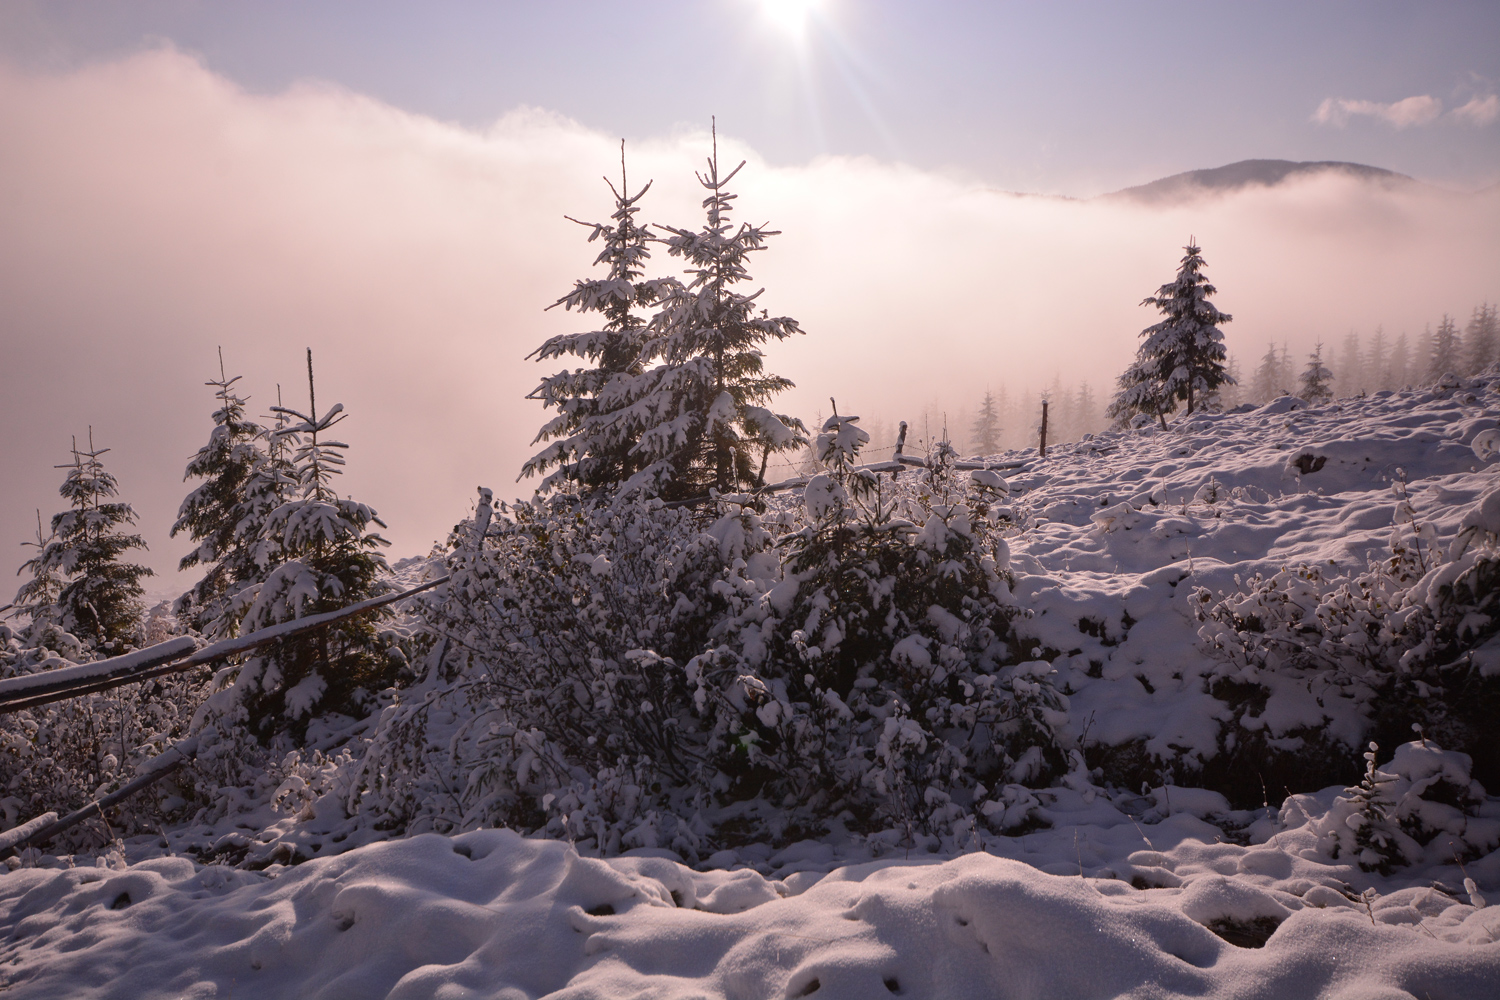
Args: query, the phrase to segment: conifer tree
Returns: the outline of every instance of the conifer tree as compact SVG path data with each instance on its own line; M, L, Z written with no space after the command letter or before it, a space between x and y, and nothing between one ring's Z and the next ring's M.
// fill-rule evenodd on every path
M1278 387L1278 395L1290 391L1290 387L1297 383L1297 372L1289 348L1289 343L1284 341L1280 348L1277 383Z
M170 535L185 531L198 545L179 561L180 571L200 565L208 567L202 579L178 599L173 610L180 617L188 618L197 628L216 637L229 634L233 624L224 620L232 596L261 577L261 568L256 561L254 537L244 530L254 510L249 491L251 481L267 460L258 443L265 437L265 429L245 416L245 401L232 390L241 376L226 378L220 349L220 379L209 381L219 405L213 415L214 426L208 441L189 462L183 479L197 478L205 480L184 499Z
M1411 381L1411 356L1407 334L1403 332L1398 337L1394 343L1388 363L1389 376L1392 389L1398 389L1409 385Z
M1377 326L1365 359L1366 381L1369 388L1376 391L1392 388L1389 366L1389 354L1386 344L1386 339L1382 326Z
M250 632L288 621L335 610L374 596L378 574L388 568L377 549L389 543L369 529L371 525L385 526L373 509L350 498L340 498L332 487L332 477L340 473L346 444L326 438L327 432L346 417L340 403L319 414L317 410L310 349L307 354L310 408L305 414L287 406L274 409L289 420L276 434L279 442L294 444L291 461L298 492L270 513L263 528L263 538L276 547L282 560L256 589L243 623ZM256 732L267 735L288 725L301 726L305 717L321 711L359 712L363 697L389 684L394 664L379 650L372 613L278 642L244 663L234 684Z
M35 541L21 543L36 550L37 556L25 562L18 571L18 575L30 570L33 576L19 588L13 603L15 613L26 615L34 625L46 622L57 612L57 602L65 582L64 578L57 567L47 565L40 557L55 538L54 534L44 534L40 510L36 510L37 528Z
M1321 356L1322 343L1318 342L1301 375L1298 395L1310 403L1323 403L1333 400L1333 394L1330 385L1335 375L1323 364Z
M1097 404L1091 388L1087 381L1083 381L1076 392L1075 413L1079 434L1093 432L1097 425Z
M1231 379L1220 389L1220 397L1222 404L1225 408L1232 408L1238 406L1244 401L1245 389L1242 367L1237 356L1231 354L1228 359L1227 370Z
M1142 331L1136 360L1119 379L1120 387L1110 411L1119 419L1131 413L1155 414L1165 429L1165 413L1180 401L1186 403L1186 414L1193 413L1199 399L1230 380L1225 364L1226 350L1219 326L1233 318L1217 309L1208 299L1217 292L1202 272L1204 261L1194 240L1190 240L1175 280L1141 302L1161 310L1166 318Z
M1463 366L1463 346L1460 334L1454 320L1445 313L1436 332L1430 335L1430 346L1426 374L1426 378L1429 383L1436 382L1446 374L1457 374Z
M43 615L77 637L91 649L106 655L123 651L143 613L141 578L152 575L150 568L120 561L124 553L147 546L140 534L127 534L118 529L136 523L136 515L131 505L108 499L118 495L118 484L99 459L111 449L94 449L91 428L88 451L80 450L74 440L72 465L57 466L70 470L59 491L72 508L51 518L51 537L43 542L39 534L40 553L21 567L32 572L33 581L21 589L34 616ZM41 604L39 600L58 580L64 581L51 608Z
M1500 359L1500 307L1483 304L1476 308L1465 330L1464 339L1467 349L1467 374L1476 374Z
M1336 395L1340 397L1354 397L1366 389L1362 373L1360 337L1356 331L1351 330L1344 339L1338 362L1338 372L1335 378ZM1318 352L1321 357L1321 341Z
M1283 386L1280 380L1280 358L1274 343L1268 343L1267 353L1263 356L1253 378L1252 387L1256 402L1263 404L1269 401L1279 394Z
M671 255L685 261L689 282L663 283L660 309L650 323L646 355L658 364L620 389L630 402L619 418L629 430L643 467L625 486L654 488L665 496L687 496L713 486L720 492L761 482L770 453L799 448L808 442L802 420L773 412L760 405L794 384L784 377L764 374L760 346L769 340L783 340L802 332L794 318L770 316L756 305L761 291L746 295L734 287L750 280L747 265L750 254L762 250L766 239L779 233L746 222L734 227L729 218L735 196L726 187L745 163L721 178L718 171L716 134L707 173L696 175L705 190L706 224L698 231L661 226L671 234L662 240Z
M522 477L555 469L539 486L544 491L571 480L589 489L625 481L642 467L645 459L634 451L636 426L618 411L630 402L628 386L642 371L647 326L634 310L654 305L669 282L642 279L653 233L635 221L641 199L651 187L650 181L632 196L629 191L621 140L621 184L618 189L606 178L616 203L611 223L578 223L592 228L589 241L604 239L594 265L608 265L606 277L576 281L573 290L548 307L602 314L604 321L599 330L553 337L528 356L541 361L571 355L588 361L593 367L565 370L545 379L527 396L558 412L541 430L532 443L552 442L523 466Z
M974 449L983 456L989 456L1000 452L999 430L1000 432L999 415L995 398L992 392L986 390L979 412L972 425L972 430Z

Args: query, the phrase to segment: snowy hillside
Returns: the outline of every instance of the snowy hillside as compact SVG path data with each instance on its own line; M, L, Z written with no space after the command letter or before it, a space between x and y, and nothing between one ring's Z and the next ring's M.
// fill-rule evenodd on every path
M831 474L773 496L763 511L501 511L482 551L462 524L447 556L398 567L406 581L455 574L402 621L439 637L368 720L308 727L309 752L264 763L257 778L175 813L173 823L79 855L26 850L0 878L0 988L17 997L1071 997L1500 997L1500 879L1500 771L1493 702L1500 652L1478 579L1500 534L1500 375L1312 407L1290 396L1245 412L1195 415L1051 449L991 456L1004 472L954 470L859 474L858 427L845 417L824 427ZM835 653L859 625L857 610L835 620L843 591L820 582L822 548L874 537L914 556L901 567L939 567L918 613L890 603L892 675L862 666L839 688ZM564 631L598 667L600 687L506 685L554 668ZM608 757L602 742L652 738L664 749L657 760ZM195 782L230 772L229 736L218 757L205 737ZM841 516L891 504L866 535L843 536ZM568 616L551 636L537 631L553 585ZM686 655L669 648L707 609L714 615ZM941 670L926 715L897 703L923 704L919 672ZM650 602L660 563L672 564L665 612ZM775 672L778 655L795 649L807 678ZM946 607L992 615L988 633ZM616 727L597 743L578 719ZM949 602L949 577L970 588Z

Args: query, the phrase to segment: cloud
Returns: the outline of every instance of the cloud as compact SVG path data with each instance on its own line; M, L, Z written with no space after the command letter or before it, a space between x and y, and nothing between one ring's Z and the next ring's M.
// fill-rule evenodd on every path
M1462 122L1476 126L1488 125L1500 118L1500 96L1491 94L1482 97L1476 96L1463 105L1450 111L1448 116Z
M1436 120L1442 113L1442 101L1429 95L1420 95L1389 103L1341 98L1325 98L1314 113L1312 120L1319 124L1344 127L1352 117L1363 116L1379 119L1397 129L1426 125Z
M0 199L0 470L0 576L21 563L35 507L52 514L70 435L93 432L140 518L164 590L187 543L166 533L184 494L183 466L208 437L217 344L260 414L276 401L304 402L303 348L314 349L320 401L345 403L349 463L340 489L378 508L400 555L423 553L468 511L479 484L511 497L529 490L513 483L544 413L524 396L549 369L523 359L550 335L584 328L578 314L544 309L589 270L598 247L562 215L603 219L612 207L600 174L618 171L618 139L539 110L516 110L482 131L441 123L329 85L302 85L277 95L249 94L182 54L167 49L52 76L0 68ZM731 136L720 155L750 161L736 182L736 216L782 230L751 264L766 307L799 320L809 334L768 350L767 367L799 383L780 403L809 418L834 395L841 410L895 422L940 398L951 413L1004 384L1013 395L1060 377L1105 394L1154 316L1138 302L1172 276L1189 233L1201 239L1234 351L1251 367L1270 339L1293 346L1382 323L1390 336L1498 296L1492 262L1500 256L1500 195L1466 198L1415 188L1403 194L1335 175L1164 207L1008 195L934 172L866 159L833 158L774 168ZM655 179L643 209L648 222L698 225L702 193L692 175L709 149L706 133L630 140L631 185ZM679 273L659 252L652 273Z

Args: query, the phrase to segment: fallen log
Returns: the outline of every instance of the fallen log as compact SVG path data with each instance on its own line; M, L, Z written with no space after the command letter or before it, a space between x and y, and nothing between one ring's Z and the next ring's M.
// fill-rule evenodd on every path
M335 611L294 620L197 649L192 637L180 637L119 657L0 680L0 713L18 710L142 681L167 674L187 671L220 660L393 603L447 582L450 577L445 576L405 591L370 599Z
M179 742L145 764L135 778L115 791L92 802L59 819L55 812L49 812L0 835L0 857L4 857L10 852L44 844L79 823L96 815L102 818L105 810L176 771L191 760L197 751L198 737L193 736Z

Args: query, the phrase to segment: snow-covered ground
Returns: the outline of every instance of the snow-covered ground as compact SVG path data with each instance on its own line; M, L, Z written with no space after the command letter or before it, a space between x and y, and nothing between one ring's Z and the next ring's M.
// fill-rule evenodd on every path
M1500 910L1423 870L1388 880L1311 858L1316 839L1300 813L1328 805L1327 795L1299 800L1282 814L1296 825L1253 847L1233 844L1186 808L1141 824L1104 807L1057 814L1055 829L984 844L985 850L950 858L903 856L840 866L827 845L800 844L751 866L697 872L657 852L605 860L580 857L569 845L493 830L392 841L287 868L251 873L167 856L125 868L28 869L0 878L3 981L16 997L370 998L697 997L1052 997L1397 998L1469 1000L1500 996ZM1477 882L1500 885L1500 854L1468 866ZM1174 789L1192 805L1203 797Z
M492 829L394 840L343 815L336 787L292 816L256 811L136 839L101 859L36 857L0 878L0 991L19 997L488 997L1195 997L1500 998L1500 905L1500 828L1500 799L1490 798L1425 846L1419 861L1381 876L1329 851L1349 815L1339 785L1252 810L1201 789L1180 787L1170 766L1141 788L1099 788L1080 772L1037 794L1039 828L1018 836L985 836L945 848L896 833L720 851L691 868L664 850L640 850L609 859L582 856L570 845ZM1018 599L1034 611L1023 631L1051 650L1081 744L1141 744L1158 759L1188 761L1217 752L1227 710L1204 683L1218 662L1203 649L1189 594L1237 590L1236 580L1306 562L1345 577L1387 552L1402 477L1416 517L1443 546L1500 482L1492 462L1500 415L1500 379L1308 407L1286 397L1253 412L1193 417L1170 429L1104 435L1032 460L1010 479L1011 502L1024 530L1010 539ZM1296 751L1298 727L1323 723L1324 705L1276 687L1257 717L1239 719ZM1455 757L1420 741L1379 750L1379 762L1414 781L1454 765ZM222 858L278 861L259 871L194 863L184 847L216 843Z

